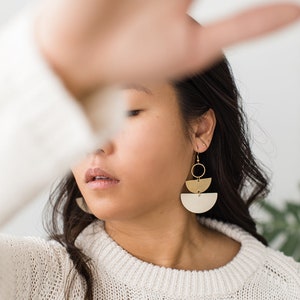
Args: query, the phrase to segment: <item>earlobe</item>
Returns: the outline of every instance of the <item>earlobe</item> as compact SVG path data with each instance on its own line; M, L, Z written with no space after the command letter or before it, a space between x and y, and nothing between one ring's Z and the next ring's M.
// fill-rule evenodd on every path
M216 124L216 119L214 111L210 108L206 113L201 116L195 123L193 127L194 127L194 150L201 153L206 151L209 147L213 136Z

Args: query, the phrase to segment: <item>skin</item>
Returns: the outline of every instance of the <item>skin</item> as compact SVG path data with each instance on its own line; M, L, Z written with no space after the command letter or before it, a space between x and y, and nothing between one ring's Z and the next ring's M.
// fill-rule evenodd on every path
M175 92L172 86L168 84L150 86L150 92L146 92L139 88L128 87L123 90L127 105L128 111L142 110L128 117L119 135L75 166L72 170L80 190L89 208L96 217L105 221L105 229L114 240L130 253L143 260L162 266L190 270L198 270L211 269L222 266L231 260L238 252L239 244L224 235L204 227L197 222L195 215L187 211L180 202L180 194L184 189L184 183L190 175L190 170L194 159L195 151L202 152L206 151L212 138L216 122L214 112L210 110L191 124L191 131L188 135L184 129ZM85 173L88 168L100 167L120 181L117 185L104 190L91 190L85 182ZM222 257L220 257L218 249L222 245Z

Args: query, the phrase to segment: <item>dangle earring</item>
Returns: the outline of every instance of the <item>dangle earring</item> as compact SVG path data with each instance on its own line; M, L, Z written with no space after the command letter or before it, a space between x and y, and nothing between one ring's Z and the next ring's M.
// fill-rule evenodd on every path
M189 211L195 213L202 213L206 212L212 208L216 202L218 194L216 193L204 193L209 187L213 178L205 178L201 179L204 175L206 171L205 166L199 162L199 153L197 153L196 160L197 162L192 166L191 171L192 176L197 179L191 180L187 180L186 185L187 189L192 193L181 193L181 201L184 207ZM203 173L197 176L194 172L196 167L203 167Z
M77 199L76 197L76 202L79 208L86 213L91 214L92 214L92 213L88 207L84 199L82 198L84 197L78 197Z

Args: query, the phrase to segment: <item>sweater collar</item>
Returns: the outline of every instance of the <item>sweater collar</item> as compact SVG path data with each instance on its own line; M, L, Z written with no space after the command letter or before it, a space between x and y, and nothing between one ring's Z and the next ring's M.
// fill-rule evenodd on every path
M84 249L84 253L91 258L100 276L110 276L117 283L126 285L136 289L146 289L154 293L167 296L175 296L181 299L200 296L219 296L234 292L241 288L247 280L258 268L263 267L266 253L266 247L248 233L235 225L227 224L211 219L200 218L199 222L206 226L214 229L237 241L241 244L240 250L233 260L221 267L216 269L205 271L189 271L167 268L151 264L143 261L133 256L118 245L106 232L102 221L96 221L88 226L79 236L75 244ZM222 252L220 248L220 256Z

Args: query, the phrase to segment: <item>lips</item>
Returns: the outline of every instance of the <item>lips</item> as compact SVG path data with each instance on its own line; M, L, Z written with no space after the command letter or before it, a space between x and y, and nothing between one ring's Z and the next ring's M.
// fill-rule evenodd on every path
M88 169L85 175L85 182L88 183L98 181L107 181L107 180L111 181L118 182L119 180L115 178L110 174L99 168L92 168Z

